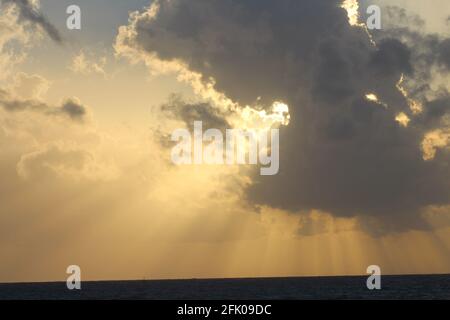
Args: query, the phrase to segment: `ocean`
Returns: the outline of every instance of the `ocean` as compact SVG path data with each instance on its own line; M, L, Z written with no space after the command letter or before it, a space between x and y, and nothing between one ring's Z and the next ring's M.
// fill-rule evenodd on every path
M121 300L137 299L176 300L213 300L228 299L232 300L305 299L309 300L324 299L438 299L450 300L450 275L392 275L381 277L381 290L368 290L366 286L366 276L318 277L260 278L236 279L200 279L178 280L155 280L82 282L80 290L68 290L65 282L0 284L0 300L36 300L108 299Z

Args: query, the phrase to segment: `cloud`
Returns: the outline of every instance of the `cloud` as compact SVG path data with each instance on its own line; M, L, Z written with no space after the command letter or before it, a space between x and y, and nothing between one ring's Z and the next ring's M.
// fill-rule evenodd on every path
M55 107L50 105L43 101L35 99L25 99L17 98L7 91L0 88L0 106L9 112L14 112L29 111L43 113L41 114L52 116L60 116L68 118L72 120L82 122L86 119L88 112L87 108L76 98L69 98L63 101L60 106Z
M189 128L193 126L194 121L202 121L204 126L208 128L226 129L231 127L226 119L227 115L216 109L207 103L191 103L184 101L182 97L177 95L172 95L165 104L161 105L161 111L166 117L181 120Z
M330 213L337 217L357 216L375 223L367 223L369 230L390 232L428 227L421 217L428 206L449 204L450 198L449 151L439 143L439 150L432 160L424 161L421 144L428 132L449 126L445 119L448 111L431 112L438 120L428 121L411 106L422 104L426 116L437 102L437 92L433 90L433 96L420 95L420 89L434 76L423 62L430 60L437 66L446 66L447 40L434 36L421 36L430 47L419 51L404 37L405 33L393 30L374 38L375 46L363 28L350 26L346 11L340 7L341 1L285 0L281 1L253 0L243 2L235 0L217 1L155 0L146 11L132 14L129 26L120 28L116 49L137 59L160 59L162 65L177 62L191 72L199 76L200 81L228 99L242 105L252 104L258 97L263 104L279 99L290 106L291 124L281 130L280 173L272 177L255 177L246 194L248 201L296 212L318 210ZM385 107L364 98L370 93L376 94ZM408 126L403 125L396 120L401 112L411 120ZM447 93L441 90L439 100L445 102L441 108L448 110ZM413 37L417 37L413 30L405 29Z
M374 72L381 73L381 76L386 76L393 75L398 77L398 74L412 74L413 68L411 65L411 53L408 47L399 40L390 38L379 42L378 50L371 56L370 66L373 68Z
M17 173L22 179L40 181L45 180L49 180L57 178L66 178L77 181L81 180L94 181L106 181L118 178L118 169L112 166L109 166L105 163L100 163L91 152L79 146L67 146L61 143L52 143L42 147L39 150L28 153L21 156L20 160L17 164Z
M336 233L354 230L357 229L357 223L356 219L336 218L329 214L313 210L307 214L300 215L299 226L297 231L299 235L306 236L313 236L318 234L331 233Z
M40 177L45 178L51 177L55 175L66 175L75 174L82 172L88 161L92 160L92 156L87 152L83 150L78 150L74 149L70 150L65 150L57 145L51 145L41 150L23 155L17 165L17 169L19 176L25 179Z
M39 75L35 74L28 74L23 72L19 72L19 73L15 75L13 82L9 88L14 95L23 99L41 99L46 93L50 87L51 82Z
M19 11L19 21L29 24L34 27L42 29L51 39L57 43L62 43L63 41L62 37L60 33L54 25L50 23L46 17L39 11L39 2L31 0L1 0L2 8L12 5L16 6Z
M385 29L381 32L375 32L374 37L379 41L389 41L389 39L400 39L409 51L409 60L412 65L410 71L414 72L408 80L408 91L417 95L426 94L430 97L432 86L438 75L446 75L450 71L448 58L450 38L444 33L426 33L423 31L425 23L418 15L410 14L403 9L395 6L387 6L384 12ZM445 87L450 88L446 79L445 82L439 84Z
M61 114L66 115L73 120L83 120L87 114L87 110L85 106L83 106L79 100L75 98L70 98L66 100L65 100L60 107L60 110L56 110L56 114Z
M102 57L97 60L92 54L88 54L83 50L82 50L73 58L72 63L69 68L73 72L79 74L85 75L94 74L100 74L106 76L105 68L106 62L106 57Z
M10 77L15 66L19 63L23 61L26 55L23 50L17 49L17 48L28 44L30 39L30 35L24 27L18 23L18 15L13 8L6 8L0 11L0 68L2 71L0 74L0 82ZM19 44L19 46L15 46L12 44Z

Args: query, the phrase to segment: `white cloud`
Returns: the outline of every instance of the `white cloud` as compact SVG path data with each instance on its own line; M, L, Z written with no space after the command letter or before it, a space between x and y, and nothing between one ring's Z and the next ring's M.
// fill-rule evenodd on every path
M105 68L107 61L106 57L96 58L93 53L88 53L87 54L85 50L81 50L73 59L71 64L69 68L72 72L84 75L97 74L101 75L106 76Z

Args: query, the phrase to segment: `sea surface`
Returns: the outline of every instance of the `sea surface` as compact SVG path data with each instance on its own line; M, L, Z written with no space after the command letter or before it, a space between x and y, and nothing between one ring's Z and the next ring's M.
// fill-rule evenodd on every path
M68 290L65 282L41 283L0 284L0 300L23 299L48 299L52 300L69 299L153 299L161 300L172 299L194 300L243 299L355 299L450 299L450 275L406 275L402 276L381 276L381 290L368 290L366 284L367 276L317 277L263 278L233 279L201 279L179 280L153 280L82 282L80 290Z

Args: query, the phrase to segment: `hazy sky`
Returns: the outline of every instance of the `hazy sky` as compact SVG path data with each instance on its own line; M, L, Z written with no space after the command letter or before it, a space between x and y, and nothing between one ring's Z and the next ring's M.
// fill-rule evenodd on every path
M353 25L340 0L321 1L313 0L129 0L125 1L89 0L0 0L0 282L65 280L67 265L80 265L83 279L114 279L232 277L364 274L368 265L379 265L383 273L450 273L450 2L446 0L360 0L358 23ZM253 166L173 166L167 140L173 128L190 127L194 120L239 125L254 123L255 110L268 110L276 100L289 105L290 123L280 127L280 174L263 178ZM363 26L366 8L373 3L382 7L382 30L369 31ZM82 30L66 29L66 6L79 4L82 15Z

